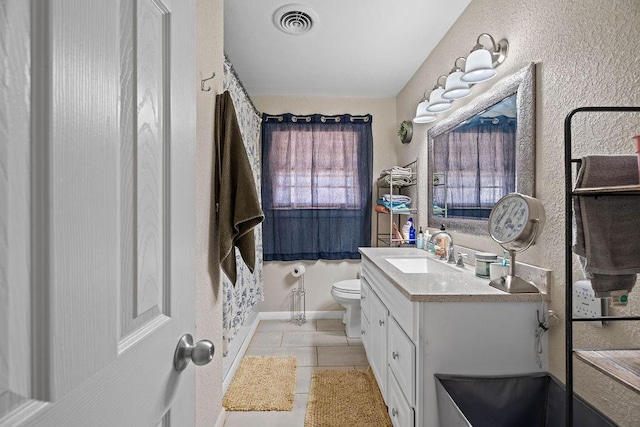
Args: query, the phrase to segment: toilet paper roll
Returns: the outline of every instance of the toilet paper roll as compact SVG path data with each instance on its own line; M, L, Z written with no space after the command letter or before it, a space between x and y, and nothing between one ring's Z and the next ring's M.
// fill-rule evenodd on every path
M303 275L306 271L305 267L301 264L298 264L294 266L291 272L292 276L297 277L299 277Z

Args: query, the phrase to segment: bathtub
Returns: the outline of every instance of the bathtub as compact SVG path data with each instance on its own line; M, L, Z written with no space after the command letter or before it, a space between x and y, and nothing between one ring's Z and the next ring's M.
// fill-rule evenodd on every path
M436 375L437 400L440 423L441 427L563 427L565 423L565 395L564 386L550 374L538 373L529 375L502 377L471 377L447 375ZM578 397L574 395L574 425L582 427L599 427L617 426L612 421Z

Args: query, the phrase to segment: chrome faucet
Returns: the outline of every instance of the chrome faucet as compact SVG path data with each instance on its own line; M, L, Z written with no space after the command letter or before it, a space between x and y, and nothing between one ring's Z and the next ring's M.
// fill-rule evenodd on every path
M450 263L455 264L453 237L449 233L445 231L444 223L441 227L439 232L435 233L431 236L430 241L436 251L436 258L446 261Z

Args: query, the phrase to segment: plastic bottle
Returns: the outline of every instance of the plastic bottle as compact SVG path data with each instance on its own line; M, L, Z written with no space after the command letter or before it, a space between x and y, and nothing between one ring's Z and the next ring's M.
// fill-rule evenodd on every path
M409 244L416 244L416 230L413 223L413 219L411 218L409 218L410 225L409 234Z
M419 231L417 235L416 242L416 248L419 249L423 249L424 243L424 235L421 227L419 227Z
M402 234L403 242L401 243L408 243L410 238L410 230L412 226L412 220L413 219L409 218L402 228Z

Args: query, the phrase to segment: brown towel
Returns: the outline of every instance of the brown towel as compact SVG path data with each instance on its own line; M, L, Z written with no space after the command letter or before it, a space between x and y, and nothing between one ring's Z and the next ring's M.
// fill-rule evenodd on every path
M221 267L232 283L236 284L236 260L234 246L238 248L245 263L253 273L255 265L255 245L253 228L262 222L264 218L251 167L242 138L231 96L228 91L216 96L215 123L215 137L217 164L216 171L216 196L218 211L220 258Z
M596 297L609 297L612 290L631 290L636 282L636 274L640 272L640 220L638 214L640 210L640 198L633 196L611 196L589 197L582 196L574 198L574 213L575 227L573 251L586 259L580 261L591 281ZM582 188L638 184L637 156L618 156L588 156L582 159L582 164L577 177L576 188Z

